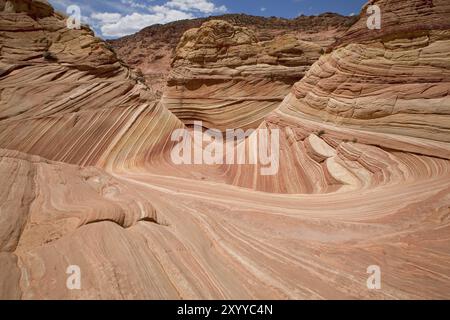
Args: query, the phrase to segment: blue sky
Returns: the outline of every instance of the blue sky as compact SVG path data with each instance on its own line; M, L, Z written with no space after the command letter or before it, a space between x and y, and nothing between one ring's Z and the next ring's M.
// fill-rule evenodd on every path
M345 15L358 14L362 6L367 0L248 0L94 0L48 0L57 10L65 12L70 5L76 5L80 7L84 23L88 23L95 31L98 36L105 38L115 38L134 33L150 25L160 23L164 24L172 21L228 13L244 13L252 15L293 18L302 14L309 15L317 15L324 12L335 12Z

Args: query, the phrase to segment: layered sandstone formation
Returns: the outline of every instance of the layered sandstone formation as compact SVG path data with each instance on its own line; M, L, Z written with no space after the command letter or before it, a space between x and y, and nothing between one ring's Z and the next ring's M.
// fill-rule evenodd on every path
M71 30L66 27L66 18L54 12L52 7L45 1L22 0L24 1L2 1L0 7L0 96L0 145L4 148L18 150L32 154L38 154L48 159L83 165L105 164L108 156L117 152L117 146L125 144L120 140L129 139L130 132L146 130L146 135L139 136L143 141L136 150L120 149L124 153L145 154L160 143L164 143L164 132L159 129L167 125L167 131L182 124L168 112L155 100L152 92L146 85L139 81L139 77L125 67L103 41L94 37L93 32L85 26L79 30ZM147 124L154 119L154 125Z
M444 1L410 1L406 2L378 1L382 14L382 30L368 31L364 15L342 38L336 45L336 49L331 53L322 57L313 67L306 78L294 86L288 103L280 109L288 114L293 109L306 115L311 119L317 119L340 125L372 131L450 142L450 99L449 95L450 79L450 26L449 22L450 2Z
M202 112L207 103L192 106L189 99L176 101L180 118L195 110L188 121L203 120L213 126L230 125L234 128L257 126L280 134L280 169L275 176L261 176L258 165L175 165L169 157L175 143L169 138L175 129L187 127L154 97L151 90L87 29L67 30L63 19L44 1L0 1L0 179L0 298L17 299L448 299L450 290L450 218L450 145L448 139L448 44L450 28L434 28L432 21L450 16L448 1L408 1L408 6L393 0L376 0L387 18L383 23L393 26L392 16L406 22L416 16L418 33L405 33L401 26L385 35L375 30L370 37L361 35L365 14L346 34L331 52L322 56L271 113L270 108L256 116L246 111L245 104L232 112L213 104L219 113ZM252 30L211 20L206 26L188 33L178 47L173 78L182 69L186 70L186 91L207 92L211 87L239 81L247 85L233 88L221 97L252 97L255 109L265 109L267 96L282 84L288 85L283 68L299 68L295 64L316 51L297 38L284 35L285 45L277 40L255 41ZM372 265L381 267L381 290L367 289L367 268ZM81 271L81 290L71 290L66 286L69 266L78 266ZM265 71L272 70L278 79L267 80ZM263 73L255 59L266 59ZM279 50L276 64L269 53ZM191 85L209 78L209 84ZM247 60L235 52L249 53ZM294 61L292 67L278 61ZM222 51L224 47L233 54L226 56Z
M385 298L448 298L448 259L444 258L447 251L449 183L444 175L427 183L411 183L402 188L395 187L374 189L343 196L339 194L317 197L303 195L285 196L247 191L234 187L207 182L194 183L190 180L145 175L113 177L96 168L80 168L10 151L0 151L0 166L4 182L0 194L2 199L0 237L2 241L1 266L2 297L32 299L181 299L204 298L228 299L232 298L251 299L277 298L284 299ZM366 290L366 269L369 264L381 265L383 290ZM81 268L81 290L68 290L66 269L73 264Z
M259 41L267 41L272 40L276 37L290 34L296 36L305 41L311 41L325 47L332 44L341 35L356 21L356 17L348 17L332 13L325 13L317 16L300 16L294 19L286 19L273 17L268 18L239 14L232 14L188 20L177 21L163 25L155 25L147 27L135 34L118 39L108 41L116 51L119 57L131 66L141 70L147 83L153 90L162 93L166 83L168 75L171 69L171 63L176 53L176 49L184 33L191 29L200 27L204 23L211 20L222 20L236 26L248 28L254 32Z
M281 36L269 41L260 42L254 32L247 28L234 26L227 22L219 20L210 20L197 29L191 29L184 34L177 49L167 87L164 92L162 103L187 125L196 120L202 120L205 127L223 130L230 128L256 128L262 121L263 117L275 109L287 94L292 84L299 80L320 56L324 49L313 43L300 40L293 35Z
M61 281L57 287L58 292L50 293L55 280L65 278L65 272L56 272L54 277L45 269L36 266L41 262L45 265L66 263L63 255L68 254L68 259L78 263L84 261L94 266L88 256L69 257L77 252L89 252L88 246L95 245L96 239L81 238L84 244L75 242L81 230L90 229L94 238L102 234L111 236L114 229L125 230L140 223L145 224L166 225L165 220L155 209L147 197L138 194L131 188L98 168L76 166L49 161L39 157L8 150L0 149L0 174L4 182L0 192L0 263L2 270L0 278L0 298L44 299L49 298L67 298L60 290L65 287L65 281ZM78 296L86 298L107 297L109 293L101 293ZM59 245L61 239L66 244L61 252L54 251ZM101 288L103 283L97 283L97 288ZM104 228L103 225L110 225L112 228Z
M385 30L367 30L365 13L368 6L363 8L361 18L344 36L351 43L339 42L331 53L323 55L312 67L303 79L294 85L290 93L277 110L265 118L261 128L281 129L281 138L280 174L275 177L260 177L252 171L234 167L228 170L230 183L266 191L301 193L319 193L333 191L337 187L341 190L368 188L389 184L398 184L402 181L442 175L441 169L446 167L450 154L450 106L449 87L450 35L444 24L434 30L432 21L442 21L449 16L450 4L445 1L435 1L434 5L421 1L402 2L378 1L377 5L381 8L383 25L391 27ZM403 15L408 28L395 24Z

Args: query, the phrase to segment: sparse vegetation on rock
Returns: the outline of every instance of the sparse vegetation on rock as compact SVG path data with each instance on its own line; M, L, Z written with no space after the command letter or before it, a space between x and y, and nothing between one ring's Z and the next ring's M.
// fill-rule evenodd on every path
M58 60L57 56L53 53L49 51L44 51L44 53L42 55L45 60L50 61L56 61Z

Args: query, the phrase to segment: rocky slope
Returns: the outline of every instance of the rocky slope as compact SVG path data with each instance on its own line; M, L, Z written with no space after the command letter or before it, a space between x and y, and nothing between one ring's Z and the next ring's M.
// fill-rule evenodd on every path
M434 168L441 168L432 175L438 176L450 158L449 139L450 112L449 93L449 32L442 27L432 30L433 24L426 24L430 16L434 22L449 16L450 4L446 1L435 1L433 7L421 1L412 1L407 5L403 2L377 1L383 13L383 24L391 27L390 31L364 31L372 34L372 39L364 35L359 41L356 36L348 45L343 42L330 53L324 55L311 68L303 79L294 85L290 93L276 110L265 118L260 128L281 129L282 139L280 162L280 174L275 177L259 177L251 170L232 168L228 171L231 183L264 191L289 192L328 192L339 184L340 190L367 188L394 183L405 180L429 177ZM362 29L366 22L366 16L361 13L361 18L342 38L349 39L356 34L363 34ZM393 23L403 16L417 27L407 27Z
M272 40L276 37L291 34L305 41L311 41L324 47L330 45L356 21L356 17L347 17L331 13L326 13L318 16L301 16L294 19L268 18L239 14L228 14L219 16L178 21L162 25L150 26L135 34L118 39L108 41L115 50L120 58L130 65L141 70L147 82L153 89L161 92L166 84L167 76L171 69L170 65L176 53L175 51L184 33L190 29L198 28L204 23L211 20L220 20L228 22L235 26L244 27L252 30L259 41L267 41Z
M289 91L281 104L256 116L240 116L246 107L214 116L182 100L174 110L183 118L189 109L197 112L190 120L203 119L213 125L227 122L232 128L255 125L280 132L280 169L275 176L261 176L255 165L175 165L169 157L174 145L170 138L174 129L187 127L166 108L167 95L158 103L151 91L99 40L87 29L66 30L63 17L56 14L46 1L0 1L0 179L0 298L15 299L410 299L449 298L450 168L450 145L448 139L448 27L435 28L432 22L450 16L448 1L408 1L376 0L385 13L387 25L393 25L392 18L408 21L414 15L419 33L406 33L400 26L387 35L375 30L369 38L360 31L365 22L365 15L348 31L334 49L321 57ZM270 53L279 49L282 61L298 61L316 52L301 47L281 44L275 39L260 42L248 28L213 21L187 34L179 44L172 83L178 83L177 70L186 69L187 89L201 93L238 71L252 71L238 79L247 86L233 89L229 96L241 94L247 99L254 86L261 88L252 94L256 109L263 108L268 93L295 80L279 70L299 67L272 61ZM382 268L382 290L369 290L366 284L370 264ZM283 80L250 83L259 76L254 59L268 59L264 68ZM67 288L67 267L74 265L81 268L81 290ZM246 60L239 54L222 55L223 44L232 52L250 52ZM208 77L218 76L220 81L205 83L205 70ZM204 83L198 88L191 84L197 77Z
M184 34L177 48L167 86L163 95L162 103L180 119L189 124L196 120L202 120L205 127L223 130L231 127L246 128L256 128L265 116L276 108L289 91L290 87L304 75L309 68L320 56L323 49L317 44L300 40L293 35L278 36L273 40L260 42L254 32L244 27L237 27L220 20L210 20L197 29L191 29Z
M33 258L33 252L38 252L45 248L50 248L61 239L69 240L69 245L63 250L69 250L73 246L77 247L74 236L78 231L86 226L94 230L103 223L108 222L124 229L132 227L140 222L145 223L164 224L163 218L157 215L156 210L148 200L100 169L92 167L80 167L49 161L39 157L8 150L0 149L0 175L4 182L0 192L0 264L2 271L0 278L0 298L21 298L44 299L50 297L50 293L45 291L52 282L46 272L41 275L35 265L40 260L44 263L62 263L59 257L43 256L37 259ZM53 293L53 298L64 298L60 291ZM59 289L65 286L64 280L58 285ZM65 276L63 272L56 277L61 278ZM86 246L80 245L79 250Z
M168 122L174 127L181 125L179 121L159 104L151 90L138 80L138 76L123 65L103 41L94 37L93 32L85 27L80 30L70 30L66 28L65 18L54 12L52 7L44 1L2 1L0 16L0 143L2 147L42 156L49 159L76 164L91 165L106 161L106 156L112 154L117 146L122 144L121 139L127 139L127 134L139 129L141 119L159 119L161 123ZM152 139L147 139L141 148L154 148L158 142ZM156 139L165 133L159 132L154 135ZM157 126L148 128L150 130L159 130Z
M289 100L292 104L285 104L280 110L296 109L309 117L355 128L421 138L426 138L438 141L450 142L450 98L449 94L450 76L450 46L449 21L450 3L444 0L431 2L421 1L398 2L384 1L378 2L383 13L383 25L381 30L367 31L364 17L348 31L336 45L336 50L320 59L310 71L307 77L294 86Z

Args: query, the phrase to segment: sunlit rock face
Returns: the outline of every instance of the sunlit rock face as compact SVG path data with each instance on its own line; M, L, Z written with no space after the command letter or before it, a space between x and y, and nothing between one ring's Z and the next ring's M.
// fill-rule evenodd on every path
M90 165L100 163L105 164L107 155L114 154L117 145L121 145L121 140L142 125L141 119L160 119L162 126L166 125L170 135L170 128L181 124L176 118L162 108L149 89L127 68L119 60L104 42L94 36L92 31L85 26L79 30L66 28L66 18L54 12L52 7L44 1L26 1L3 1L0 13L0 45L2 49L0 55L0 143L1 147L39 155L49 159L77 164ZM145 155L149 149L157 145L156 141L141 135L145 141L137 150L124 152L133 152ZM164 130L160 130L154 126L148 130L158 130L153 136L157 139L165 135Z
M288 93L291 86L302 77L309 68L320 56L322 48L317 44L300 40L292 34L277 37L269 41L259 41L255 33L248 28L234 26L227 22L219 20L213 20L203 24L200 28L192 29L186 32L178 45L172 65L172 71L169 76L168 85L164 92L162 103L187 125L196 120L203 120L205 127L223 130L230 128L257 128L267 114L274 110Z
M373 2L382 9L382 25L393 26L392 31L363 30L366 23L365 7L358 22L322 56L319 45L288 36L260 41L250 29L213 20L187 33L179 44L170 81L162 101L87 28L68 30L64 19L44 1L0 1L0 283L0 299L448 299L450 290L449 228L450 206L450 154L448 113L449 28L442 22L450 15L448 1L382 1ZM171 137L175 129L190 129L190 123L202 120L206 127L267 129L270 136L279 135L279 168L274 175L261 176L259 164L176 165L170 155L176 143ZM367 285L369 266L377 266L381 272L381 290L370 290ZM73 266L81 271L79 290L71 290L68 280ZM393 17L408 24L412 34L394 26ZM246 143L247 154L254 155L255 149Z
M228 168L229 183L259 190L286 193L318 193L350 190L357 190L390 184L402 184L402 181L440 175L441 169L447 170L447 161L450 157L449 143L450 135L450 77L450 32L442 26L433 30L434 23L425 24L431 16L435 21L441 21L450 14L450 7L447 1L437 2L432 6L421 1L412 1L408 5L404 2L380 1L375 4L381 8L382 30L368 30L365 6L358 21L341 39L349 39L347 45L344 40L335 45L332 51L324 55L312 66L303 79L296 83L276 110L267 116L261 126L270 130L281 130L280 169L276 176L263 177L241 166ZM410 24L409 33L401 26L394 26L404 15L406 24ZM414 29L411 25L414 14L419 22ZM392 31L382 31L392 25ZM442 168L432 173L436 167Z
M192 28L200 28L203 23L213 20L222 20L238 27L244 27L252 31L259 41L269 41L281 36L293 35L305 41L313 42L324 47L329 46L338 38L356 21L356 17L343 16L335 13L324 13L317 16L306 16L302 15L293 19L287 19L276 17L262 17L243 14L228 14L217 16L177 21L162 25L157 24L145 28L135 34L108 41L116 51L119 57L133 68L140 69L147 84L158 96L164 91L171 68L171 63L176 54L176 49L184 33Z

